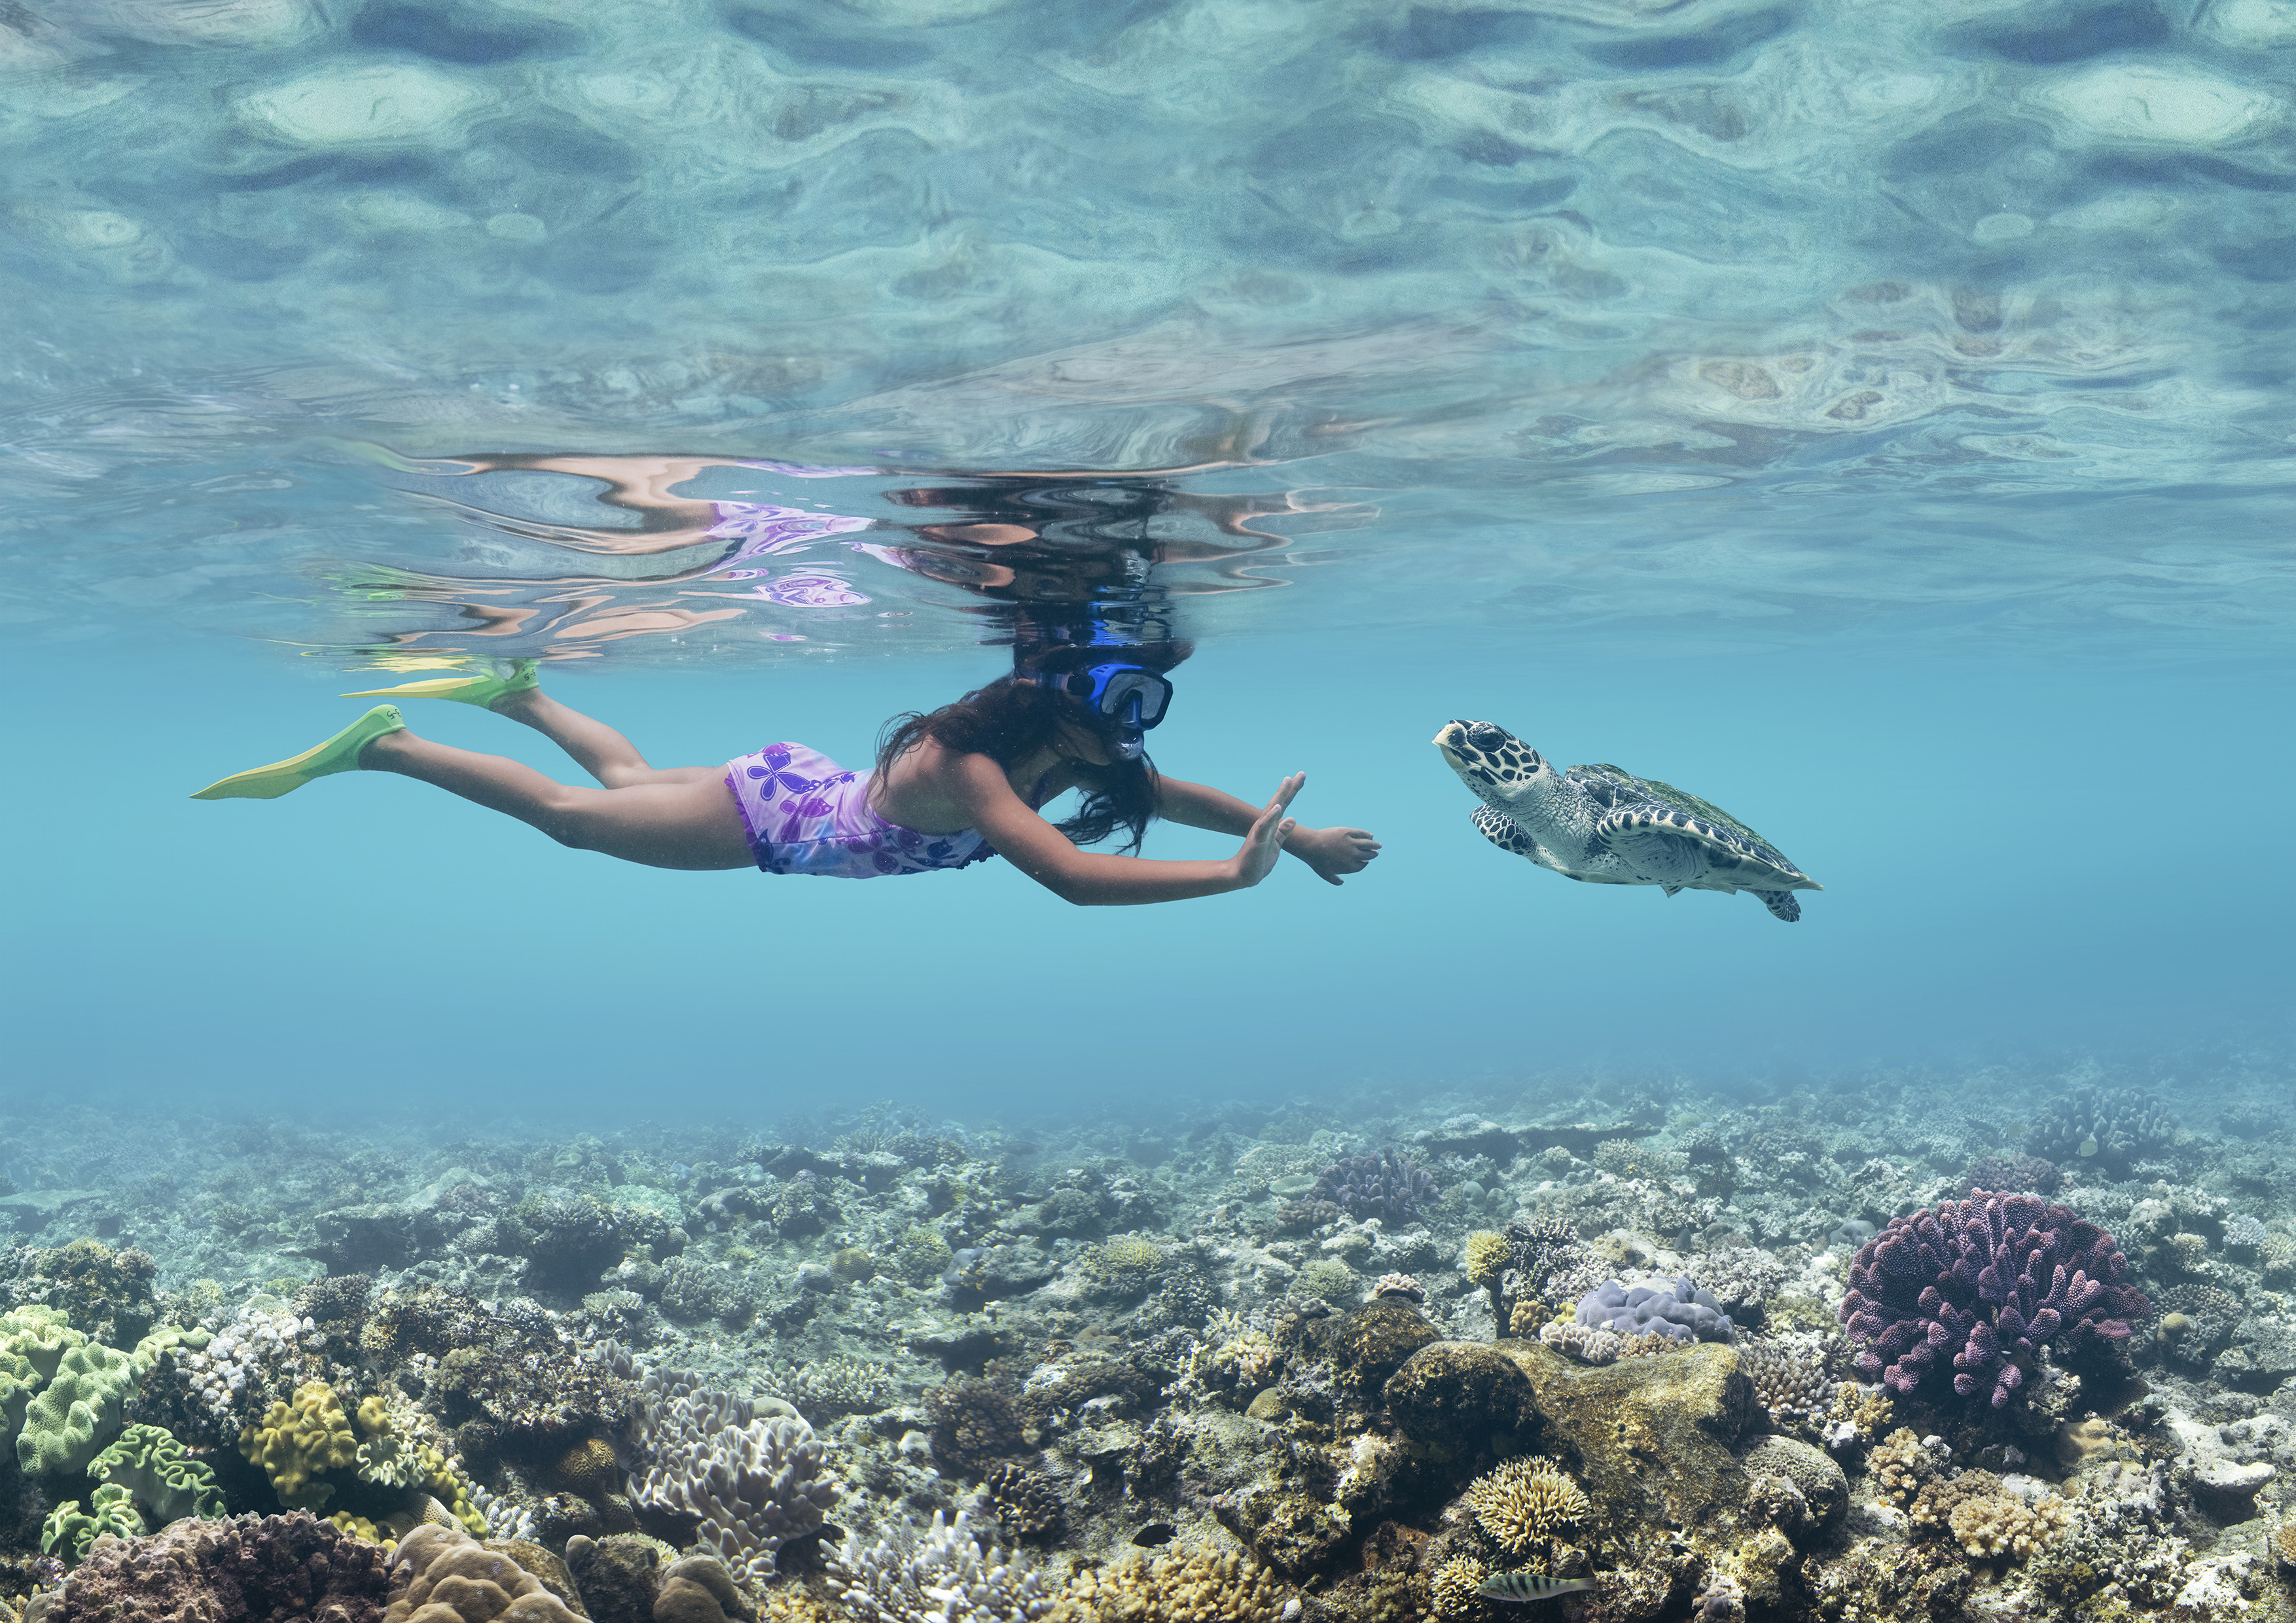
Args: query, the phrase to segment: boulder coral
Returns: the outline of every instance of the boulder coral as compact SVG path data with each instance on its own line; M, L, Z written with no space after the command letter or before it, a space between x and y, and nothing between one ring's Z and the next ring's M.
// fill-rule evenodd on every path
M1892 1221L1856 1253L1840 1316L1851 1338L1862 1343L1855 1362L1861 1375L1906 1396L1945 1371L1939 1357L1949 1351L1952 1389L1964 1398L1989 1391L1992 1407L2005 1406L2045 1343L2076 1356L2126 1340L2150 1307L2143 1293L2119 1282L2128 1266L2109 1234L2062 1206L2025 1195L1997 1195L1979 1190L1964 1201L1948 1201Z
M485 1546L458 1529L427 1523L407 1533L392 1556L393 1594L383 1623L575 1623L577 1614L508 1553Z

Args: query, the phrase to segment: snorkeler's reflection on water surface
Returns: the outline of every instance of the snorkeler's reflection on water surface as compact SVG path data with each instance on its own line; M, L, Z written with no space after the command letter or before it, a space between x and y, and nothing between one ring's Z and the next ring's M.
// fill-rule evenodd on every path
M1285 585L1276 568L1309 561L1298 549L1300 533L1366 523L1374 510L1298 491L1209 494L1183 488L1181 480L1250 464L1218 463L1126 473L890 472L882 469L665 455L478 455L414 460L362 447L405 494L447 509L486 537L451 569L357 565L340 582L362 617L383 619L389 628L361 642L362 664L388 670L447 668L485 658L593 658L606 642L696 633L783 642L863 643L924 606L975 619L969 641L1013 646L1017 664L1062 643L1158 643L1175 640L1173 599ZM1262 526L1286 518L1303 520L1285 534Z

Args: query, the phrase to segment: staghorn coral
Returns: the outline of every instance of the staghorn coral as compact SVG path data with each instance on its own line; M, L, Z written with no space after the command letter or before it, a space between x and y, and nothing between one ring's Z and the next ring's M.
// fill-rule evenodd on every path
M622 1349L613 1348L617 1372L634 1384L637 1396L629 1431L644 1466L629 1479L630 1498L640 1506L701 1518L695 1545L722 1559L737 1578L759 1584L775 1576L776 1553L786 1542L818 1532L840 1488L823 1465L823 1447L803 1419L766 1417L750 1402L701 1388L693 1376L637 1365Z
M890 1529L873 1543L831 1561L827 1585L861 1623L1017 1623L1044 1616L1052 1610L1053 1590L1045 1575L1031 1560L973 1530L967 1511L952 1519L940 1512L924 1527L910 1521Z
M1046 1615L1050 1623L1275 1623L1298 1605L1290 1589L1272 1570L1238 1552L1200 1550L1136 1559L1110 1570L1079 1572Z
M381 1623L391 1586L383 1551L305 1512L280 1516L180 1521L152 1537L97 1545L45 1609L44 1623L169 1623L197 1619L201 1623L266 1623L291 1619L325 1619L327 1623Z
M1376 1217L1391 1226L1400 1227L1420 1218L1424 1208L1440 1201L1440 1190L1432 1176L1419 1163L1390 1148L1374 1155L1360 1155L1341 1160L1322 1172L1309 1195L1313 1201L1330 1201L1357 1219Z
M1951 1201L1895 1219L1857 1252L1840 1315L1851 1337L1864 1343L1855 1360L1860 1374L1908 1395L1944 1369L1939 1355L1950 1348L1953 1389L1964 1398L1989 1390L1992 1406L2003 1406L2025 1377L2021 1363L2051 1342L2075 1357L2124 1340L2150 1307L2141 1292L2119 1282L2128 1265L2109 1234L2062 1206L2023 1195L1999 1196L1980 1192L1966 1201Z
M1469 1486L1464 1496L1482 1530L1508 1555L1519 1557L1529 1553L1537 1542L1578 1525L1589 1512L1589 1502L1575 1483L1549 1459L1532 1457L1508 1460Z
M401 1539L390 1561L395 1589L384 1623L575 1623L576 1615L535 1576L508 1554L486 1547L460 1530L425 1522Z

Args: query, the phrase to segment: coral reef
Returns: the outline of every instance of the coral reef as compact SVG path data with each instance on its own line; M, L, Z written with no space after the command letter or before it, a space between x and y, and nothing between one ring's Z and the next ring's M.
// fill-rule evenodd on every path
M1474 1481L1464 1495L1481 1529L1509 1556L1522 1557L1542 1541L1575 1528L1587 1517L1589 1507L1586 1496L1553 1461L1537 1457L1512 1459Z
M1839 1312L1849 1335L1862 1342L1856 1366L1867 1380L1879 1378L1895 1392L1910 1393L1944 1368L1939 1355L1951 1348L1952 1389L1964 1397L1988 1391L1993 1407L2002 1406L2025 1380L2024 1359L2051 1342L2072 1357L2129 1337L2129 1320L2144 1317L2149 1306L2144 1294L2120 1281L2128 1267L2109 1234L2064 1208L2026 1196L1979 1193L1965 1201L1948 1201L1893 1221L1859 1250L1850 1267L1849 1289Z
M2177 1128L2175 1119L2164 1105L2133 1088L2105 1088L2086 1085L2044 1102L2033 1115L2027 1148L2035 1155L2062 1163L2092 1162L2112 1169L2125 1168L2137 1155L2167 1145Z
M97 1544L40 1613L45 1623L160 1623L161 1619L200 1619L201 1623L265 1623L291 1619L324 1619L328 1623L381 1623L391 1590L385 1551L302 1512L280 1516L182 1521L152 1537Z
M776 1554L786 1543L818 1532L841 1487L823 1467L823 1446L802 1418L765 1416L750 1402L702 1387L691 1376L636 1364L616 1348L617 1365L636 1386L636 1406L628 1433L644 1466L629 1479L629 1497L640 1505L700 1519L695 1542L745 1580L761 1582L775 1575Z
M1622 1337L1655 1334L1683 1341L1693 1340L1727 1341L1734 1338L1734 1324L1713 1293L1696 1288L1689 1278L1677 1278L1669 1289L1638 1285L1630 1288L1615 1280L1605 1283L1579 1300L1574 1312L1577 1324L1605 1330Z
M1055 1588L1035 1562L973 1530L968 1512L951 1517L937 1512L927 1525L906 1521L832 1563L830 1586L860 1623L1018 1623L1050 1613Z
M398 1544L391 1560L395 1593L385 1614L386 1623L575 1623L576 1615L534 1575L506 1553L480 1544L459 1529L427 1523L412 1530Z
M1390 1148L1374 1155L1357 1155L1337 1161L1321 1173L1312 1191L1312 1199L1331 1202L1357 1219L1377 1217L1391 1226L1401 1226L1417 1219L1424 1209L1440 1201L1441 1192L1433 1176L1414 1160Z

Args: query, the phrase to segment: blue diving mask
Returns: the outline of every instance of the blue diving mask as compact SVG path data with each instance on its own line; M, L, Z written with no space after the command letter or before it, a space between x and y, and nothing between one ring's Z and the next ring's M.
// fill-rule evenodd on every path
M1138 760L1144 751L1144 731L1155 727L1163 717L1172 693L1172 684L1160 673L1137 664L1111 662L1066 673L1033 673L1029 679L1054 691L1062 692L1082 701L1108 738L1112 752L1122 761Z

